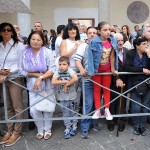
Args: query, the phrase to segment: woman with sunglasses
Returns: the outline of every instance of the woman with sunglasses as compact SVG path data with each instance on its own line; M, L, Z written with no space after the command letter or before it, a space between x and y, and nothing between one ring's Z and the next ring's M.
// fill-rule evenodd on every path
M0 25L0 70L4 64L4 68L10 69L11 74L10 75L9 79L13 81L18 84L22 85L23 83L23 78L17 77L18 73L18 69L19 63L20 53L23 48L24 50L24 45L20 42L18 40L17 35L13 27L10 23L3 23L1 24ZM22 93L23 89L15 84L9 81L6 81L6 90L7 108L8 118L11 118L16 115L16 120L23 119L23 114L19 112L23 111L22 110ZM16 122L14 123L9 123L7 124L8 130L4 136L0 140L0 144L4 144L5 142L5 146L11 146L21 138L22 126L23 124L20 122ZM0 83L1 83L4 81L4 80L0 75ZM2 92L2 84L1 84L0 85L1 94Z

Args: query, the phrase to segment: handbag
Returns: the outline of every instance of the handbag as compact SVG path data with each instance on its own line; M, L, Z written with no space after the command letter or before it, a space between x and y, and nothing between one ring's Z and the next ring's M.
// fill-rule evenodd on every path
M140 96L144 95L147 91L148 89L149 91L149 88L146 82L143 83L135 87L136 93ZM136 83L135 81L133 85L136 85L140 83L142 81L136 81Z
M53 93L49 93L45 91L41 91L39 94L41 95L37 95L36 99L36 103L37 102L39 103L35 104L35 109L39 111L48 112L54 112L55 110L56 102L55 97ZM42 98L47 97L44 99Z
M6 55L1 69L0 70L0 84L4 81L5 81L7 77L8 77L10 73L10 69L5 69L4 67L6 60L7 57L10 51L14 45L15 44L13 44Z
M147 86L150 88L150 79L146 81Z

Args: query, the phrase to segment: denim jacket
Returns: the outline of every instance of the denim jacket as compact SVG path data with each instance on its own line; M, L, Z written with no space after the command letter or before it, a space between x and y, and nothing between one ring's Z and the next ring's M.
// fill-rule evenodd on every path
M87 69L89 75L91 76L95 75L98 71L99 63L100 65L100 60L102 56L103 48L102 42L100 36L95 37L97 38L91 39L93 40L89 43L88 52L88 60L87 64L88 64L86 69ZM114 58L116 58L115 63L115 69L118 69L118 44L116 39L112 36L110 36L110 38L112 46L114 49L116 53L116 57Z

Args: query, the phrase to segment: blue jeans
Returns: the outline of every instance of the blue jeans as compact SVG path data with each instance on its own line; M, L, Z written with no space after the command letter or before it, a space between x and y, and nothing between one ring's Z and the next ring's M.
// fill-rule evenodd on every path
M133 91L132 89L131 94L131 99L135 100L136 102L140 102L139 103L144 105L145 106L149 107L150 105L150 90L147 91L143 96L139 96L134 89ZM135 116L137 117L132 117L133 125L134 129L136 129L140 128L145 127L147 118L147 116ZM130 103L132 103L131 108L131 112L134 113L148 113L148 109L145 108L140 105L137 104L133 102Z
M93 83L91 81L87 81L84 83L85 91L85 114L88 114L95 110L94 108L94 104L93 89ZM91 125L97 124L97 121L92 119L82 119L81 122L81 131L88 131Z

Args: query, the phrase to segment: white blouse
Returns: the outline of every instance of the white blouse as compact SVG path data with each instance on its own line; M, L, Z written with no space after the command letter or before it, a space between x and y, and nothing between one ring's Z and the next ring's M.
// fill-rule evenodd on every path
M5 60L4 68L10 69L11 73L16 74L18 74L19 66L19 62L21 51L26 47L20 42L16 43L12 48L13 43L14 45L14 41L12 38L11 40L7 42L6 47L4 47L3 42L0 42L0 70L3 66L3 65L5 57L6 57L6 62ZM9 49L11 48L11 50ZM8 53L8 55L6 54ZM9 51L10 50L10 53ZM7 58L6 56L7 55Z

